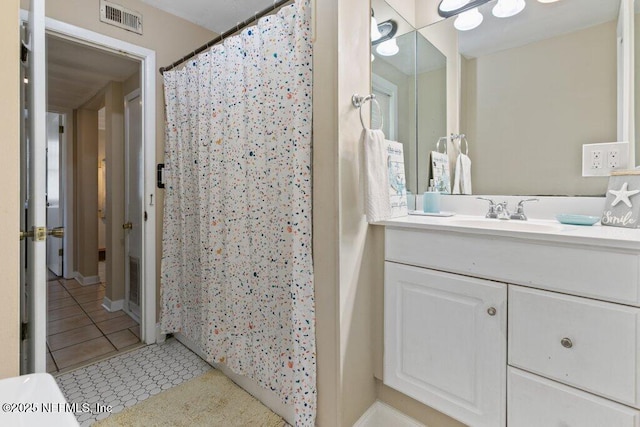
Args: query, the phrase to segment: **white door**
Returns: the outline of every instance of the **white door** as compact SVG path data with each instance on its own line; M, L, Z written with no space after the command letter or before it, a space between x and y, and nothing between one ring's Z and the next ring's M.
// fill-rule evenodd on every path
M61 157L61 144L62 140L61 136L62 128L61 116L56 113L47 113L47 191L46 206L47 230L62 227L63 223L62 204ZM62 254L63 242L61 238L47 238L47 266L50 271L57 276L63 276L63 271Z
M44 0L31 0L29 16L23 42L28 51L25 63L27 69L25 75L29 81L24 83L23 99L24 103L22 122L21 198L25 212L23 216L22 229L28 235L24 238L22 247L24 255L21 271L21 291L23 332L22 336L23 364L21 368L22 373L46 372L46 285L47 281L46 260L46 95Z
M506 426L506 350L507 288L505 284L393 263L385 262L384 323L384 383L468 425L493 427Z
M142 295L142 258L143 224L144 218L143 205L143 155L142 132L142 100L139 89L126 96L125 102L125 222L123 226L125 230L125 302L128 312L140 320L140 307Z

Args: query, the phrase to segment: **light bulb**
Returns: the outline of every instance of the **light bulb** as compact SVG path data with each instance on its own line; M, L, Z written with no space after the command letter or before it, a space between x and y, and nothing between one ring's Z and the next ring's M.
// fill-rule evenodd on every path
M375 18L371 16L371 41L375 41L379 39L382 35L379 30L377 22Z
M379 45L376 50L380 55L385 56L393 56L399 52L399 48L394 37L392 39L385 41Z
M464 12L458 16L454 22L454 26L457 30L462 31L467 31L473 29L477 27L481 24L483 20L483 16L477 7Z
M498 0L497 4L496 4L492 10L493 15L499 18L504 18L513 16L519 13L524 9L526 5L524 0Z
M442 0L439 6L439 10L443 11L444 12L448 12L459 9L465 5L470 1L468 0Z

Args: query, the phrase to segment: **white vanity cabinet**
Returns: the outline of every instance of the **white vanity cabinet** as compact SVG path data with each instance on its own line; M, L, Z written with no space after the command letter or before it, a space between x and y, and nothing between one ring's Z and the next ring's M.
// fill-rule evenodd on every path
M385 384L470 426L513 427L640 427L640 230L613 230L609 227L564 228L555 233L512 233L450 226L443 220L421 219L427 226L399 221L386 223L384 306L384 359L383 380Z
M505 284L389 262L385 263L385 356L384 383L422 402L473 426L505 426L506 307L507 289Z

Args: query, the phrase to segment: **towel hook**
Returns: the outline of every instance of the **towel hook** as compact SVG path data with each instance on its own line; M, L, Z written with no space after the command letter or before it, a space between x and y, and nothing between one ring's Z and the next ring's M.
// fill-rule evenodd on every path
M372 104L375 104L378 109L380 118L380 126L378 130L382 130L384 125L384 120L381 108L379 103L376 98L375 94L365 95L367 96L361 96L355 93L352 97L352 104L354 107L359 109L359 113L360 119L363 129L367 129L367 127L365 126L362 114L362 108L364 104L368 101L372 101Z

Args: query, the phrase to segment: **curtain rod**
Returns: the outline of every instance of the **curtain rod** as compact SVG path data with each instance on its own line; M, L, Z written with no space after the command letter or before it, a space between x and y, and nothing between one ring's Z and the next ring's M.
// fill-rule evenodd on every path
M264 16L265 16L288 3L292 2L294 0L280 0L278 1L274 0L274 4L257 13L252 17L244 21L239 23L234 27L226 31L217 37L208 42L189 54L181 58L169 65L159 69L160 75L176 67L214 45L222 41L226 38L234 34L257 21Z

